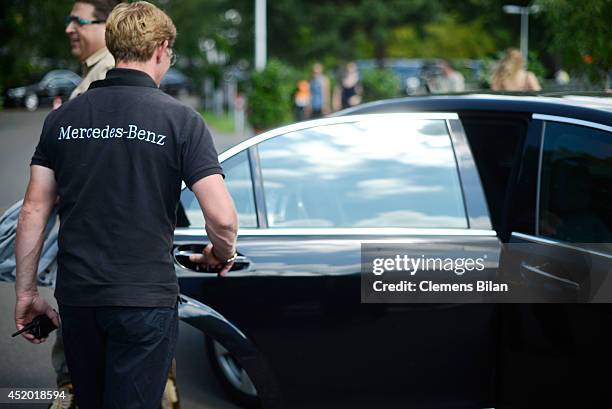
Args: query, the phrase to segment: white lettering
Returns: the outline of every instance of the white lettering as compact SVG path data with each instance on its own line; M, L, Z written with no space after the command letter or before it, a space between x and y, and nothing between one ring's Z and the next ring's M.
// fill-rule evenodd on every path
M64 131L64 127L60 127L60 134L58 140L67 139L69 138L69 135L72 127L70 126L68 126Z
M380 275L384 273L384 269L382 268L382 264L384 260L385 259L379 258L377 258L373 260L373 271L372 269L373 274L378 275Z
M127 139L136 139L161 146L165 146L166 135L162 135L150 130L140 129L135 125L128 125L130 130L124 130L124 128L113 128L109 125L102 128L91 127L93 128L73 128L72 126L64 127L60 127L60 130L58 134L58 140L81 139L101 139L122 138L125 134Z
M136 138L137 134L136 133L137 127L134 125L129 125L129 130L128 134L127 139L132 139Z

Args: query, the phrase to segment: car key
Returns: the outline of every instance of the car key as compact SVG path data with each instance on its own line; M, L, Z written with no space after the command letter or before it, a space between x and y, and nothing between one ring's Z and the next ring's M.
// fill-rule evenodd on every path
M53 331L58 328L46 314L42 314L35 317L31 322L27 324L20 330L12 334L12 338L28 330L36 339L40 339L45 338Z

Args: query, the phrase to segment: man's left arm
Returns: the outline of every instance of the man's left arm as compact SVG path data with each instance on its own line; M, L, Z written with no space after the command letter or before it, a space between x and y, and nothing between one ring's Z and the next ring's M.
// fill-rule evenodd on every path
M39 296L37 285L37 273L39 260L44 240L45 227L56 200L57 192L57 187L53 170L47 167L38 165L32 165L30 180L19 217L16 235L15 251L16 261L16 297L15 320L18 331L39 314L45 314L51 318L55 325L59 326L59 317L48 302ZM37 343L41 342L28 333L21 334L31 342Z

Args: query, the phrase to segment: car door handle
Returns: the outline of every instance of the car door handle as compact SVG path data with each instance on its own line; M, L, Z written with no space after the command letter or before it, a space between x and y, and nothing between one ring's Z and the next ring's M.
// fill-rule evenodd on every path
M202 254L205 245L197 244L191 244L193 245L188 245L176 247L174 251L174 262L182 267L182 268L201 273L217 274L216 270L210 268L204 264L190 262L189 257L194 254ZM250 259L245 256L238 254L230 271L244 271L249 269L252 263L251 263Z

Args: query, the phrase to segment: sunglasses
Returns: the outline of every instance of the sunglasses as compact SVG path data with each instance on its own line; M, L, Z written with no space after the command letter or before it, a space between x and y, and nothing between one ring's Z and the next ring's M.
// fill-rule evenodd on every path
M167 50L169 55L170 61L170 66L174 66L176 62L177 58L177 56L173 49L174 48L168 47Z
M70 15L65 18L65 25L67 26L74 22L76 24L79 26L87 25L92 24L101 24L106 22L107 21L103 19L99 20L92 20L84 19L80 17L71 15Z

